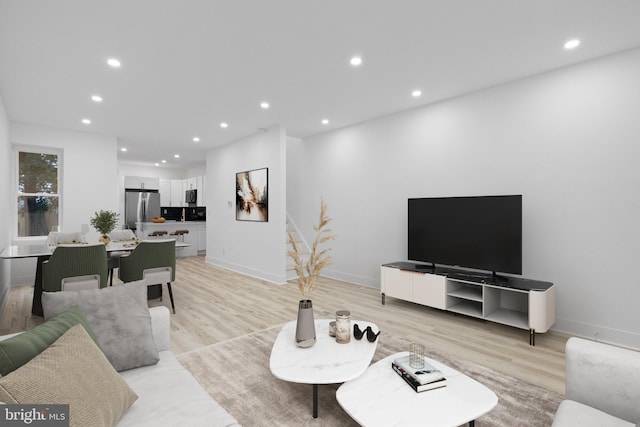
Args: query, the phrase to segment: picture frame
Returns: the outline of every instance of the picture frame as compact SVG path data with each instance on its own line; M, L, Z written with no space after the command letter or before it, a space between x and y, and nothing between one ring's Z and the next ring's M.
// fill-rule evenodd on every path
M268 212L268 168L263 168L246 171L237 172L235 181L236 189L236 221L268 222L269 217Z

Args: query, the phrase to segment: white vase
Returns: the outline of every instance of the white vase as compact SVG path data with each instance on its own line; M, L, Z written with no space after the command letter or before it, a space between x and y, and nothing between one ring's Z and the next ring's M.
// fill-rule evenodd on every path
M299 347L305 348L313 346L316 342L316 337L315 324L312 304L312 300L300 300L296 328L296 345Z

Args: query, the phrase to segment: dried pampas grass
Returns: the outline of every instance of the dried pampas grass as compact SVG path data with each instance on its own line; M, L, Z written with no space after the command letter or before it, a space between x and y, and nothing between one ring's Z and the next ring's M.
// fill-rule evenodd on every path
M306 262L303 261L303 253L296 239L292 230L288 230L288 241L292 248L292 250L288 252L288 256L292 258L294 262L293 268L296 272L298 276L298 286L302 294L303 299L309 299L311 293L316 286L316 281L319 276L322 269L331 264L332 259L328 253L330 248L320 250L319 246L324 243L335 238L327 227L331 220L326 214L326 203L321 199L320 217L318 224L313 227L316 232L316 237L311 249L310 256Z

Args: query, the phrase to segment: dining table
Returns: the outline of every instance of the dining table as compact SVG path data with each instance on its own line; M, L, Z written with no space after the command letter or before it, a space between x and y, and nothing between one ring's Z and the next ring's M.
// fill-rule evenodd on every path
M56 247L55 245L50 245L45 241L40 242L34 242L22 243L8 246L0 254L0 259L37 258L32 307L32 314L43 317L42 298L42 294L43 290L42 285L43 279L42 270L42 266L45 261L49 259ZM111 252L128 252L133 251L140 240L129 241L111 241L106 246L107 255ZM181 241L176 241L176 249L187 247L190 245ZM84 243L77 243L78 246Z

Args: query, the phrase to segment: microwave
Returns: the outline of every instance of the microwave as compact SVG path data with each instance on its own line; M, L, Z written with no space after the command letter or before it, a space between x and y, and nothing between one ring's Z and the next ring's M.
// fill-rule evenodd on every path
M188 203L194 203L194 205L197 201L197 190L193 189L189 190L186 190L185 193L185 202Z

